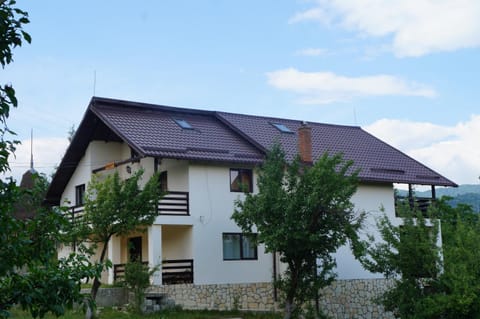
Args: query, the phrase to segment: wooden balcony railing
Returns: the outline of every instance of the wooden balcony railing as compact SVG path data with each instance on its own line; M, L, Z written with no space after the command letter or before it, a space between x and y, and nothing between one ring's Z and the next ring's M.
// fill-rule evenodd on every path
M193 283L193 259L180 259L176 260L162 260L162 284L165 285L178 284ZM125 274L125 264L114 264L114 281L118 281L123 279ZM145 261L141 264L147 265L149 261Z
M120 264L115 264L113 265L114 273L114 280L115 282L123 279L125 275L125 268L126 264L124 263ZM145 261L141 263L144 265L148 265L148 261Z
M193 283L193 259L180 259L176 260L166 260L162 261L162 284L165 285L178 284Z
M158 211L160 215L167 215L188 216L190 215L189 208L189 192L171 191L164 195L158 204ZM77 223L82 221L84 213L84 206L71 206L65 213L68 220L73 223Z
M84 210L84 206L72 206L74 207L70 207L65 213L66 218L72 223L78 223L82 221L83 220Z
M190 215L189 208L189 192L171 191L165 194L158 204L158 210L160 215L179 215L186 216Z
M395 199L395 208L396 217L403 217L399 208L400 206L405 205L413 210L421 211L424 217L428 217L427 214L429 208L435 203L435 199L430 197L413 197L397 196Z

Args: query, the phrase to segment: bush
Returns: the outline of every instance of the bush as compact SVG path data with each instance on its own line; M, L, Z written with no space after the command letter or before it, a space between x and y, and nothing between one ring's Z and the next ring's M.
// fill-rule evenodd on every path
M124 282L129 292L133 293L134 297L132 304L132 310L137 313L141 313L143 308L145 296L145 291L150 285L150 277L158 268L157 266L150 270L148 266L141 263L137 261L126 263L125 270L125 277Z

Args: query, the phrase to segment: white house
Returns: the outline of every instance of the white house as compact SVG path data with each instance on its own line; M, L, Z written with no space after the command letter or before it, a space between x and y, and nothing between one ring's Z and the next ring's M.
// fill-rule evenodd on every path
M81 214L85 189L93 173L106 174L116 169L125 179L137 168L143 167L146 178L155 172L161 172L162 187L169 192L158 206L160 214L153 225L144 232L111 239L108 249L108 257L115 266L102 280L111 283L122 274L123 265L134 257L153 265L161 264L162 268L153 279L155 285L190 283L196 285L270 283L274 273L281 271L278 258L264 252L264 246L254 247L230 218L236 199L243 196L238 186L240 182L250 185L250 191L256 192L256 179L253 168L262 162L267 150L276 142L280 142L290 160L298 153L300 121L294 120L171 107L93 97L71 143L53 179L46 200L53 205L69 203L73 219ZM360 168L360 185L353 199L357 211L366 211L370 218L366 225L373 225L372 218L380 214L380 206L395 220L395 204L394 183L431 186L433 199L436 186L456 186L456 184L358 127L323 124L308 122L313 161L324 153L343 153L345 159L353 160L355 168ZM337 254L339 280L377 278L381 275L368 273L355 260L347 248L342 248ZM59 254L67 253L71 247L63 247ZM428 205L429 198L422 201Z

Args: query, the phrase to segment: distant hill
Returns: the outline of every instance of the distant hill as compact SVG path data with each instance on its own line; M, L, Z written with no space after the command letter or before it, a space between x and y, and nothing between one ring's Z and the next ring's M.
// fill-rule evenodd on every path
M469 205L476 211L480 212L480 185L465 184L455 188L450 187L446 188L436 188L436 196L439 198L444 196L448 196L453 198L448 202L454 207L461 203ZM419 197L431 197L431 191L416 191L415 194ZM400 196L408 196L408 191L402 190L396 190Z

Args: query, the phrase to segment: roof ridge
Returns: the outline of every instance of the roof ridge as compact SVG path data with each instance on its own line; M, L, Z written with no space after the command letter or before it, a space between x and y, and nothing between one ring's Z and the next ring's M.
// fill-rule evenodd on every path
M247 117L252 117L273 120L286 121L300 123L305 122L305 120L260 115L238 113L232 112L213 110L207 110L195 108L191 108L182 106L174 106L159 104L140 102L93 96L91 102L94 106L96 102L108 106L115 106L115 104L122 104L131 107L174 112L197 114L215 116L218 114L223 114ZM353 128L358 129L362 127L355 125L336 124L330 123L318 122L306 121L308 124L349 128Z
M208 115L212 116L217 111L209 110L195 109L191 108L172 106L164 105L160 104L148 103L108 98L93 96L90 103L93 106L109 106L113 107L118 106L118 104L124 105L130 107L145 109L150 109L160 111L164 111L184 113L189 113L199 115Z
M318 125L327 126L348 128L361 129L361 126L356 125L334 124L332 123L316 122L301 120L297 119L285 118L270 116L257 115L247 114L228 112L221 111L217 111L217 113L221 114L234 115L245 117L252 117L265 119L270 120L274 120L285 121L294 122L298 123L307 122L307 124Z

